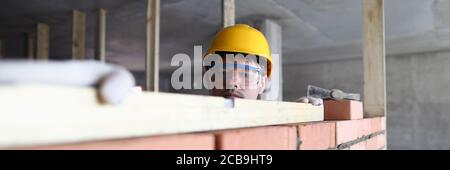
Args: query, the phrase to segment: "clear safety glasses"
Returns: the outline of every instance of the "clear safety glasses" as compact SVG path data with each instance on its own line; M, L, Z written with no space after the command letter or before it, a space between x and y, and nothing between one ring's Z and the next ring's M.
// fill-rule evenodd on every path
M230 88L234 88L235 84L240 86L241 87L254 87L258 84L262 77L262 72L261 68L260 68L253 66L241 64L225 63L224 62L223 67L218 66L212 67L212 68L216 74L214 79L214 84L216 88L221 86L228 89Z

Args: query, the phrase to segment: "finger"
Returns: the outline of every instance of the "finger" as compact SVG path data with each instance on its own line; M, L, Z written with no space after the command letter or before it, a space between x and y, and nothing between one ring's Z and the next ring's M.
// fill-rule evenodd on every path
M308 98L311 104L315 106L319 106L323 104L323 100L319 98L309 97Z
M104 102L108 103L109 104L118 104L122 102L122 101L131 90L135 83L134 79L131 73L125 69L120 68L107 75L105 78L101 83L100 88L100 94Z
M298 98L295 102L304 103L309 103L309 101L307 97L302 97Z

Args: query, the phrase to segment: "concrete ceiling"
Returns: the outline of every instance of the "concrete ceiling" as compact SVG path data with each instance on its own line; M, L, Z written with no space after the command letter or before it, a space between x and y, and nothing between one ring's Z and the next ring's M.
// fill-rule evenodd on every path
M361 57L361 10L362 0L236 0L236 15L238 23L251 23L258 20L269 18L279 23L283 29L283 60L285 64L300 63L343 58ZM70 56L70 10L76 9L88 12L87 55L93 57L93 28L95 21L95 10L100 7L108 9L107 48L108 61L122 64L133 70L144 70L146 0L140 0L31 0L10 0L2 2L0 9L0 36L4 37L15 36L26 31L33 30L35 23L39 21L46 22L51 25L51 55L57 57ZM386 0L385 5L387 54L395 54L444 49L450 47L450 14L450 0ZM220 27L220 0L162 0L161 9L161 64L163 69L170 69L170 59L174 54L182 52L193 56L193 45L203 45L203 51Z
M93 1L89 0L22 0L9 0L7 1L2 1L2 5L0 7L0 30L3 36L8 35L29 29L39 21L45 22L51 24L55 24L64 23L69 16L70 18L71 10L75 9L90 12L100 7L115 9L119 7L130 3L133 0L97 0Z

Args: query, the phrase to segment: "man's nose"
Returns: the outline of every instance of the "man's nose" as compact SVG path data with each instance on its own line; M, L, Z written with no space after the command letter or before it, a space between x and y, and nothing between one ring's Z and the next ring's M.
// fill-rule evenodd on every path
M239 81L240 81L238 76L236 72L234 72L231 74L225 76L229 76L225 78L227 87L231 87L237 89L235 88L240 88Z

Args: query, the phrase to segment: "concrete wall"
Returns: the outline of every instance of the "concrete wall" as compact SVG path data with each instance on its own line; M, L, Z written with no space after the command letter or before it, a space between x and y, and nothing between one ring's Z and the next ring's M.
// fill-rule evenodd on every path
M446 88L450 87L450 51L442 51L426 53L392 56L388 56L386 61L387 85L387 102L388 149L450 149L450 101L450 91ZM284 100L292 100L298 97L306 94L306 85L311 84L321 86L327 88L337 88L352 92L363 93L362 59L354 59L352 60L344 60L284 66Z

